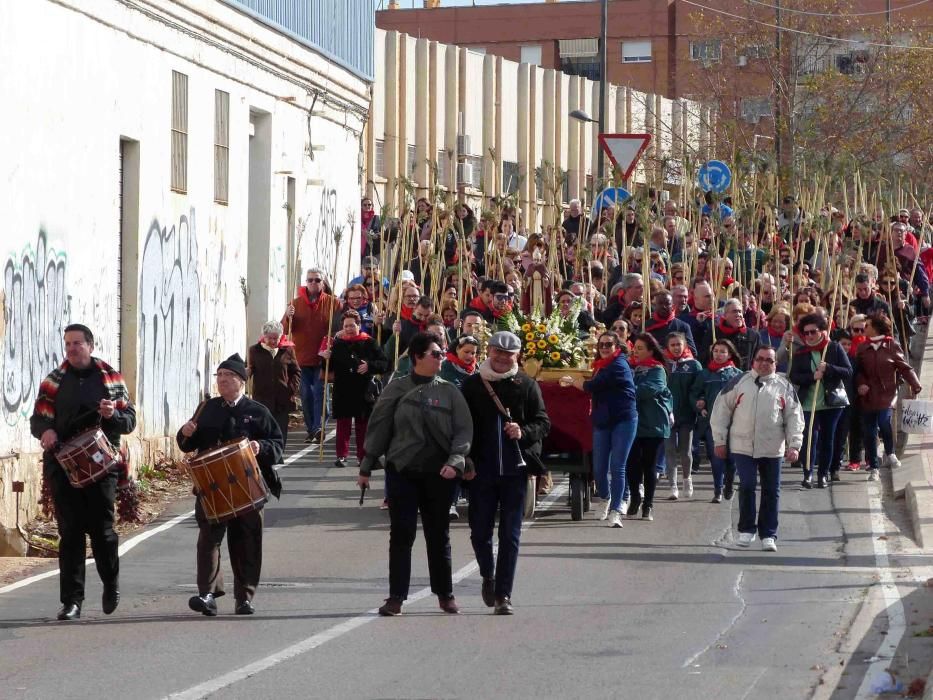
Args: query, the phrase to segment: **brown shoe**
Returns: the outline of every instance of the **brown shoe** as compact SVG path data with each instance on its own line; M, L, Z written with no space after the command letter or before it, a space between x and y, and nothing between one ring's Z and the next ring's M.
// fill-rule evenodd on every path
M401 599L394 597L388 597L385 601L384 605L379 608L378 612L380 616L396 616L401 615L402 601Z
M446 613L451 614L459 614L460 610L453 595L448 596L438 596L439 608Z
M499 615L513 615L513 609L510 598L506 596L507 597L496 597L494 614Z

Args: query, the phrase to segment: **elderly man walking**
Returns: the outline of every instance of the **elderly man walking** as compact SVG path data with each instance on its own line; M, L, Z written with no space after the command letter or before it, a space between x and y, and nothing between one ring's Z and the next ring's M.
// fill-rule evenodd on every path
M763 551L776 551L781 464L783 459L793 462L797 459L802 442L804 422L801 407L792 384L784 377L776 373L776 356L772 347L759 347L752 358L753 368L728 384L715 401L710 422L717 457L724 459L731 455L740 478L739 501L738 545L747 548L759 535ZM757 508L757 481L761 478L761 508Z

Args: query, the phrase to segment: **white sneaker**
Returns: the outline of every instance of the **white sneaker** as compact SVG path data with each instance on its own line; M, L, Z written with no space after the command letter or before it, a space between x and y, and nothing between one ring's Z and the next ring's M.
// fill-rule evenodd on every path
M623 500L620 506L620 510L619 511L623 519L625 518L628 511L629 505L628 501Z
M879 470L877 469L870 469L868 474L867 481L879 481L880 477Z
M748 547L756 538L756 532L749 533L741 532L738 534L737 545L743 547Z
M597 512L597 516L600 521L604 521L609 517L610 507L610 502L607 498L603 506L601 506Z
M901 467L901 463L895 454L885 455L884 466L894 469Z
M777 550L776 542L775 538L771 537L767 537L762 539L761 543L761 547L763 551L767 551L776 552Z
M459 514L457 510L456 505L451 505L449 509L449 520L459 520Z
M643 484L639 484L639 493L642 500L644 499L644 495L645 493L644 488L644 484L642 483Z
M671 482L671 493L668 500L675 501L679 499L679 491L678 486L676 481Z
M686 478L685 483L685 490L687 498L692 498L694 494L694 488L693 483L692 476Z
M608 526L612 528L622 528L623 526L621 513L619 511L613 510L608 517L609 519Z

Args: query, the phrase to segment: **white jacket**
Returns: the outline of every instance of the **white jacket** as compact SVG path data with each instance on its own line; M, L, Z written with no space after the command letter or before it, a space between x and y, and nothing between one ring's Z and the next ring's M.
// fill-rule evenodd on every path
M776 373L760 377L753 369L727 384L715 401L710 420L710 424L715 445L728 445L731 452L758 458L770 458L783 457L787 449L799 450L802 444L804 423L802 409L792 384L783 376Z

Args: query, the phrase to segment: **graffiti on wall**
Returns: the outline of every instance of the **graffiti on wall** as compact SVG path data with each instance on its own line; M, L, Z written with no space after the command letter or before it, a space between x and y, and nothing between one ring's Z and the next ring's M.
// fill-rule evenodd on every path
M177 225L164 226L157 220L152 221L145 241L140 268L139 314L140 408L150 434L173 435L183 416L190 416L199 401L206 378L202 377L200 344L201 324L201 290L198 266L198 246L195 221L195 211L192 207L188 215L180 216Z
M8 423L12 424L30 411L39 385L44 377L63 362L63 331L68 322L71 300L66 288L66 255L49 248L46 231L40 230L35 248L27 247L20 255L7 259L4 269L2 387L4 413Z

